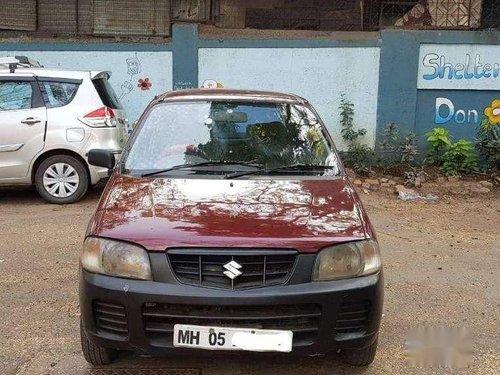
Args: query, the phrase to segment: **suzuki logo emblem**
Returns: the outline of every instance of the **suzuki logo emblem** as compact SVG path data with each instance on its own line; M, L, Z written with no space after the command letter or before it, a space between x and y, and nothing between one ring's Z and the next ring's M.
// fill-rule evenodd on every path
M236 261L233 260L230 262L222 266L227 270L223 272L225 276L226 276L232 280L241 275L242 273L239 269L243 268L242 267L241 265L236 262Z

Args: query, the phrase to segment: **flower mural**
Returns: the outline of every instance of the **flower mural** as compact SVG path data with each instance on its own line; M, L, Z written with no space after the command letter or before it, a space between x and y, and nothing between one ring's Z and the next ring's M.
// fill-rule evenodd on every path
M481 156L489 165L491 171L500 171L500 99L493 99L490 106L486 107L483 112L485 116L482 120L476 138L476 146Z
M149 80L149 78L142 79L142 78L138 80L137 88L138 87L143 91L149 90L151 88L152 84Z
M488 120L489 124L484 124L486 125L493 126L497 124L500 124L500 99L496 99L492 101L491 106L487 107L484 109L484 113L486 116Z

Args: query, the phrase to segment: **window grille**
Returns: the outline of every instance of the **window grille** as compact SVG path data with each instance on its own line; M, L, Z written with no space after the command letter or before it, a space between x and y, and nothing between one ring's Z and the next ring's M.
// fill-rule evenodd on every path
M365 0L364 5L364 25L366 30L376 30L388 27L416 29L465 29L500 28L500 0L385 0Z

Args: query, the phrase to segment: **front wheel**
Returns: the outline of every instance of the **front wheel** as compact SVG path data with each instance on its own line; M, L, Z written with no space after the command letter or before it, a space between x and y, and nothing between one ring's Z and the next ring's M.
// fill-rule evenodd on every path
M378 339L376 339L372 344L364 348L358 349L346 349L341 351L341 356L345 363L356 366L368 366L374 361L377 349Z
M81 345L83 354L86 361L91 364L97 366L106 365L112 363L116 359L117 355L117 351L113 349L101 347L94 344L90 341L86 335L81 322L80 321L80 325Z
M66 204L75 202L81 198L87 190L89 183L87 172L82 162L72 156L66 155L56 155L48 158L41 163L37 169L35 175L35 185L38 192L42 198L51 203L62 204Z

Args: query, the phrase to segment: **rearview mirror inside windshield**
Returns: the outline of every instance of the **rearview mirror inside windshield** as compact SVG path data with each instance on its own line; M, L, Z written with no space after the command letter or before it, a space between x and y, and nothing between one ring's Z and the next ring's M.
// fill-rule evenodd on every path
M244 112L231 112L221 111L217 111L213 113L213 120L217 122L243 123L247 122L247 114Z

